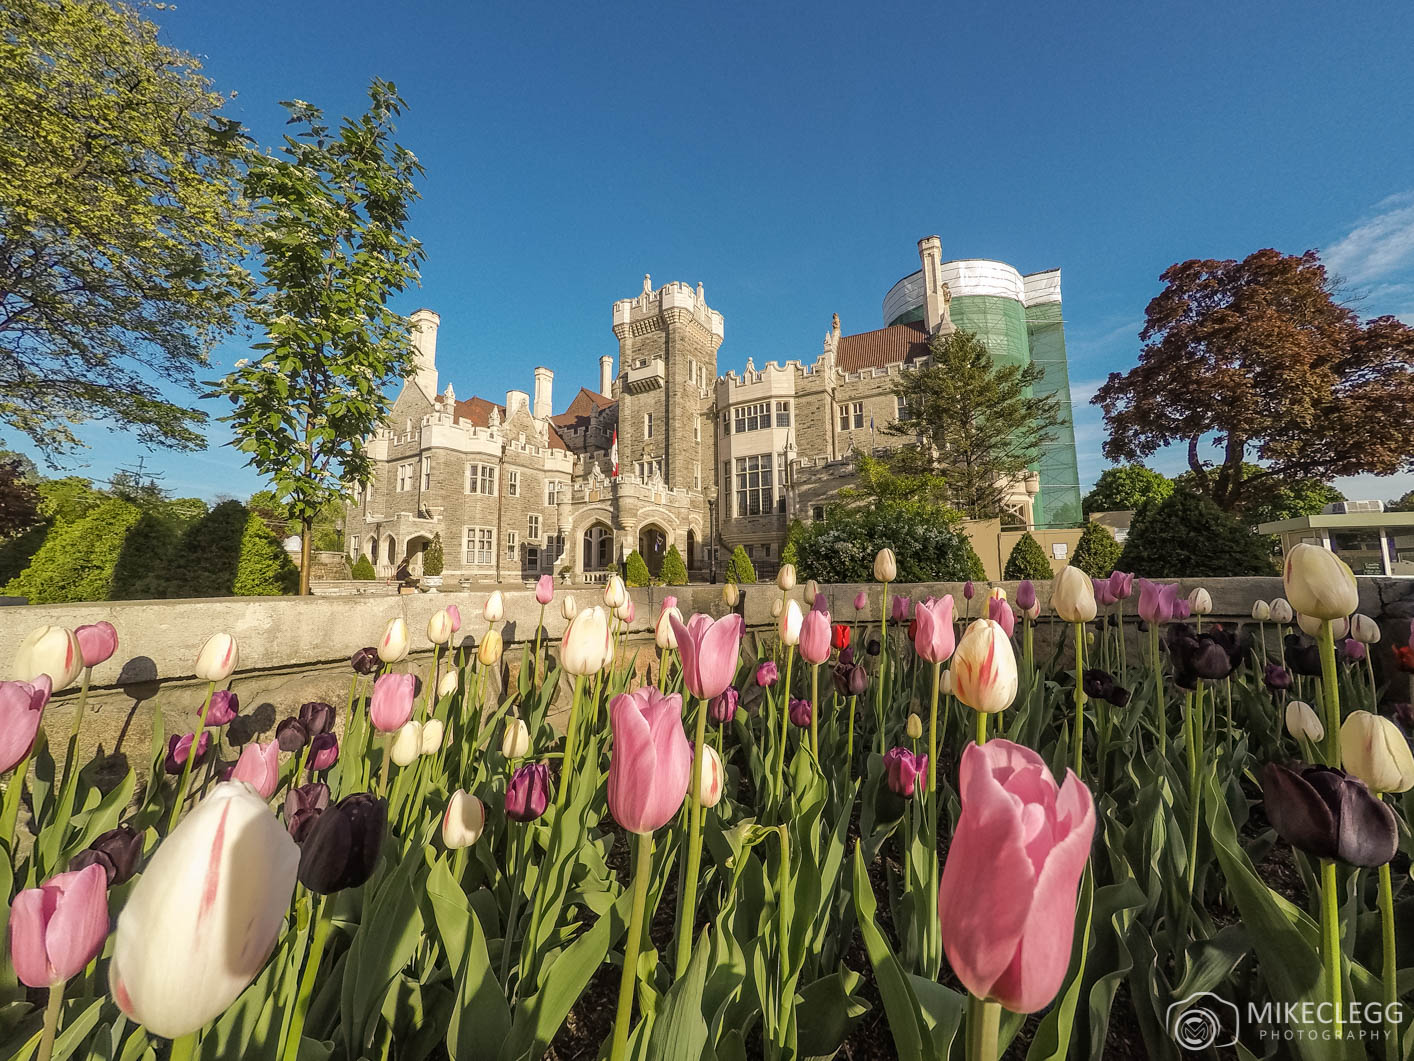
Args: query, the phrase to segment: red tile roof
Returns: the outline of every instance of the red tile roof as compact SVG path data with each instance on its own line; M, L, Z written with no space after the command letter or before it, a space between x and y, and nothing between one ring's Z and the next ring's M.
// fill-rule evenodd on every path
M551 423L557 427L566 429L587 427L589 422L597 412L615 405L616 400L585 388L581 388L565 412L551 417Z
M489 427L491 410L497 410L503 423L505 416L505 407L476 396L455 402L455 418L466 420L476 427ZM555 418L552 418L547 437L551 449L569 450L556 428Z
M858 334L840 336L835 357L838 367L847 372L855 372L913 360L928 355L929 334L924 325L916 321Z

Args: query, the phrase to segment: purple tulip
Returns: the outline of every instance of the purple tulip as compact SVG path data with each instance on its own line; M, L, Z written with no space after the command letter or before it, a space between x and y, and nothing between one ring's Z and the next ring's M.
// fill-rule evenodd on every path
M543 763L536 762L525 764L516 769L508 786L505 798L505 811L507 816L517 822L534 821L543 815L549 802L549 767Z
M316 782L293 788L288 792L284 805L284 814L288 831L296 843L302 843L319 816L328 807L330 795L326 784Z
M333 706L324 702L306 702L299 707L298 717L308 733L313 736L328 732L332 730L335 717L335 710Z
M338 759L339 753L339 747L336 735L332 731L315 735L310 743L309 767L311 774L331 768Z
M682 667L684 683L690 693L700 699L710 700L731 685L738 664L744 621L740 614L733 613L716 620L698 612L685 623L680 622L675 615L669 615Z
M918 789L920 780L926 779L928 764L928 757L926 753L916 754L904 747L893 747L884 755L884 762L888 787L896 794L902 797L912 797Z
M891 598L891 613L890 620L895 623L902 623L908 621L911 600L908 596L901 595Z
M862 590L854 598L853 604L856 611L862 611L867 607L868 600L866 591Z
M289 753L294 753L300 751L308 744L310 737L307 727L298 719L294 717L287 717L278 724L276 730L276 739L282 751Z
M964 585L963 592L963 596L965 600L969 601L973 599L975 595L975 587L973 581L969 580Z
M1277 834L1297 849L1318 858L1334 859L1353 865L1373 868L1391 861L1398 849L1398 822L1392 807L1370 792L1364 783L1338 769L1300 764L1290 767L1270 762L1261 774L1264 810Z
M1278 664L1270 663L1264 666L1263 682L1269 691L1275 692L1289 689L1292 684L1292 676L1284 667Z
M357 793L347 797L320 813L306 834L300 853L298 879L313 893L325 895L362 885L370 878L376 868L387 825L387 803L369 793Z
M206 727L219 727L227 725L237 717L239 710L239 699L236 693L229 690L217 690L212 693L206 717Z
M366 647L358 650L351 657L351 665L355 672L363 676L369 676L377 672L381 664L376 647Z
M757 669L755 679L758 686L764 688L771 688L779 679L779 670L776 663L768 660L760 664Z
M1131 573L1127 573L1116 570L1111 573L1109 580L1109 588L1110 594L1116 601L1127 599L1131 596L1135 576Z
M1357 662L1365 659L1367 653L1365 644L1356 640L1348 637L1343 644L1343 650L1346 657L1352 661Z
M1097 605L1104 607L1114 604L1116 599L1112 593L1109 579L1098 579L1092 578L1092 586Z
M791 699L789 705L789 721L794 725L801 728L809 728L813 717L813 710L811 702L805 699Z
M189 733L181 736L176 734L170 735L167 753L164 765L165 772L171 775L178 775L182 773L194 738L193 734ZM210 732L204 730L197 745L197 750L194 765L204 762L210 749Z
M1037 600L1034 584L1029 580L1024 580L1019 583L1016 593L1016 605L1024 612L1029 611L1036 606Z
M86 849L74 857L69 864L69 871L77 871L95 863L104 869L109 887L121 885L133 877L142 854L144 836L130 826L121 825L102 834Z
M115 653L118 642L117 633L112 624L105 620L98 623L75 628L74 633L79 645L84 665L90 668L106 661Z
M1162 623L1171 621L1177 617L1177 606L1179 602L1177 583L1159 584L1146 579L1139 579L1140 594L1138 606L1138 611L1141 618L1150 623Z
M709 702L709 719L718 724L724 724L731 721L735 716L739 703L740 695L735 687L729 687Z

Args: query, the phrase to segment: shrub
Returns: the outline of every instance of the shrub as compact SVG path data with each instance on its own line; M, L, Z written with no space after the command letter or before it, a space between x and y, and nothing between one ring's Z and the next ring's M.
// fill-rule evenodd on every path
M238 595L276 595L293 592L298 586L298 570L267 523L238 501L221 502L186 530L174 552L164 580L167 597L208 597Z
M799 566L799 542L806 532L806 525L800 519L793 519L788 528L786 540L781 552L780 561L782 565L791 564Z
M669 546L661 567L659 579L662 583L671 586L685 586L688 582L688 572L684 559L674 543Z
M820 582L872 582L874 558L880 548L889 547L895 551L899 582L962 581L972 576L966 537L956 526L956 521L935 507L911 502L884 502L861 509L832 509L827 520L810 523L798 539L798 576Z
M111 596L116 568L129 532L142 516L142 510L127 501L110 499L76 521L54 527L25 570L6 585L4 593L26 597L32 604L107 600Z
M438 576L442 574L445 566L444 549L439 532L436 532L423 554L422 569L425 576Z
M1003 575L1004 580L1050 580L1053 576L1053 569L1041 546L1029 531L1019 538L1008 556Z
M1123 550L1107 527L1095 521L1089 521L1085 525L1069 564L1097 579L1107 578L1115 568Z
M1117 567L1149 578L1196 578L1277 574L1278 566L1268 544L1257 534L1208 499L1184 490L1176 490L1166 501L1144 505L1135 516Z
M167 578L170 571L172 556L179 542L185 524L170 512L158 507L145 512L127 534L114 573L109 599L124 600L163 598L168 594Z
M242 535L236 573L231 592L236 596L279 595L294 593L298 589L299 577L298 570L280 541L263 521L248 513Z
M639 551L635 549L629 554L625 563L624 580L626 586L633 587L641 587L649 585L651 580L646 564Z
M729 560L726 576L727 581L742 584L754 583L757 577L754 567L743 546L739 545L734 548Z
M374 566L366 555L361 555L352 568L351 577L355 580L376 580L376 572Z
M966 551L966 560L969 579L973 581L986 581L987 577L984 563L976 552L971 539L964 534L963 539Z

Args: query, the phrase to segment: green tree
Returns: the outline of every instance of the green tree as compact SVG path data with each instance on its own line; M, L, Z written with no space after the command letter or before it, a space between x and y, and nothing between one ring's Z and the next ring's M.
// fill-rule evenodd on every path
M27 530L40 522L38 490L18 462L0 461L0 540L8 539Z
M895 551L899 582L961 581L974 576L969 559L969 542L955 522L940 518L934 505L894 502L867 508L832 507L827 520L807 524L798 542L798 576L823 582L872 582L874 557L881 548L890 547Z
M1400 498L1388 500L1385 505L1386 511L1397 512L1407 512L1414 511L1414 490L1405 492Z
M1274 479L1264 474L1264 468L1246 462L1242 467L1242 501L1231 510L1253 528L1262 523L1316 514L1327 504L1344 499L1340 491L1329 485L1313 479ZM1174 479L1174 487L1204 494L1199 477L1190 471Z
M24 571L55 529L80 520L109 499L108 495L83 478L72 476L54 480L41 480L36 487L39 495L38 512L41 521L26 530L0 543L0 581L9 582Z
M1069 564L1094 578L1106 578L1113 572L1122 553L1121 547L1107 527L1095 521L1090 521L1085 524Z
M438 576L442 574L445 564L444 548L439 532L436 532L423 555L423 574L429 576Z
M78 446L71 424L95 418L136 431L143 442L181 450L205 448L204 414L172 389L191 386L211 344L232 329L249 281L240 264L246 210L239 188L238 165L248 149L238 123L218 114L226 101L201 74L196 58L161 44L158 27L127 6L102 0L10 0L0 7L0 264L0 421L27 435L46 453Z
M970 538L964 535L968 573L968 578L973 581L986 581L987 577L985 566L975 549Z
M1134 511L1149 501L1162 501L1172 493L1174 485L1167 477L1140 464L1126 464L1105 469L1097 479L1093 489L1082 499L1082 512L1087 517L1093 512L1114 511Z
M623 578L626 585L630 587L642 587L650 584L651 578L642 555L636 549L631 551L626 559Z
M688 584L688 572L684 559L674 543L669 546L661 566L659 580L664 584L670 586L684 586Z
M264 522L252 515L247 514L240 541L239 557L230 593L236 596L268 596L296 593L301 581L300 574L279 538L270 533Z
M1008 557L1003 574L1004 580L1050 580L1053 576L1053 569L1041 546L1028 530L1017 540Z
M278 538L264 521L238 501L230 500L216 505L209 514L188 527L174 550L166 571L159 580L168 597L215 597L235 595L273 595L293 592L298 584L298 572Z
M388 307L389 299L418 281L422 247L404 231L421 166L410 152L393 141L394 121L404 106L393 85L377 79L370 86L370 111L331 130L319 109L300 100L285 104L299 133L285 138L282 155L255 158L246 179L246 193L261 209L255 239L261 261L262 291L247 311L251 321L266 334L255 360L238 366L219 386L236 407L230 416L237 448L248 454L250 464L273 481L274 490L301 531L300 593L307 593L313 523L320 512L355 485L367 485L373 473L363 440L385 419L391 405L386 390L413 370L407 321Z
M361 555L352 567L351 577L355 580L376 580L376 572L369 558L365 555Z
M114 498L106 501L81 519L65 524L50 533L27 567L5 587L5 593L26 598L32 604L102 601L111 597L114 576L128 532L141 519L142 511L129 502Z
M792 519L787 530L786 540L781 551L780 561L782 565L789 563L799 567L799 542L807 530L806 526L800 519Z
M1258 535L1231 514L1223 511L1209 498L1178 488L1166 501L1146 505L1136 513L1117 567L1148 578L1197 578L1276 574L1277 564L1267 539Z
M730 556L726 573L726 581L745 585L755 583L757 576L754 567L743 546L738 545L733 550Z
M1054 429L1061 423L1059 401L1055 396L1031 393L1044 374L1039 365L998 365L986 344L974 333L961 330L931 339L928 367L901 375L895 389L906 413L883 428L887 433L912 439L882 459L892 474L903 482L932 481L923 496L943 496L972 519L998 516L1015 483L1026 475L1028 467L1039 459L1041 447L1056 437Z

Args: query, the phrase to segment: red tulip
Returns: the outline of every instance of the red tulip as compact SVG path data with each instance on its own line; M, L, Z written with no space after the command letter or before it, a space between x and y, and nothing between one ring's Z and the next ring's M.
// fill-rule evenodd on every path
M831 643L833 648L838 651L842 651L850 645L851 639L851 629L849 625L845 624L835 624L832 629L832 636Z
M682 726L682 698L677 694L664 695L650 686L614 698L609 707L613 741L607 793L610 810L621 827L638 834L652 833L673 819L681 807L690 781L693 751Z
M950 594L938 599L933 599L916 605L914 614L916 625L914 637L915 648L919 656L927 662L940 663L947 660L955 649L955 632L953 624L953 599Z
M12 769L30 753L46 706L51 694L51 683L47 674L42 674L32 682L16 681L0 682L0 774Z
M93 667L106 661L115 653L118 641L116 631L112 624L105 620L95 624L80 626L73 631L78 642L85 667Z
M21 891L15 897L10 910L9 928L12 965L20 981L32 988L52 987L66 981L80 972L101 952L108 933L107 875L101 865L91 864L80 870L58 874L39 887Z
M974 996L995 1001L1015 1012L1032 1013L1050 1003L1061 987L1070 961L1077 892L1096 826L1092 794L1070 770L1060 787L1037 752L998 738L981 745L969 744L963 752L960 773L961 813L940 882L939 910L944 948L953 971Z
M416 679L412 674L386 673L376 680L370 702L370 717L377 730L386 733L395 732L408 722L412 715L415 697Z
M802 621L799 649L801 657L806 663L819 664L828 661L831 645L830 616L827 611L812 609Z
M682 667L684 682L689 692L700 699L710 700L726 689L732 682L738 663L744 622L740 614L733 613L714 621L708 615L694 614L685 624L671 619Z

